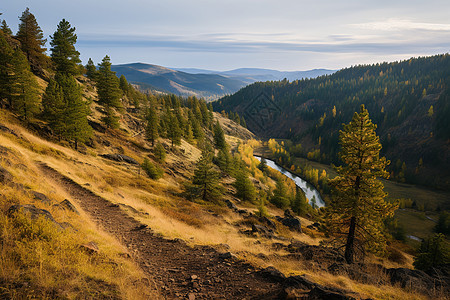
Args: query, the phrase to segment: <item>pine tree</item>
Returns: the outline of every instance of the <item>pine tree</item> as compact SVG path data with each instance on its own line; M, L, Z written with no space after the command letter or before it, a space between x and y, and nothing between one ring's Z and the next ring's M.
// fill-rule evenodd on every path
M227 144L226 142L224 133L219 121L217 121L214 127L214 132L213 130L214 136L214 143L216 148L219 149L225 149L227 148Z
M226 174L231 176L234 175L235 168L234 167L235 162L233 158L233 157L228 149L221 149L218 151L217 158L217 164L222 171Z
M216 201L220 199L221 193L223 189L220 184L220 176L219 172L215 169L212 163L212 155L209 153L203 153L202 156L197 163L193 178L192 183L191 195L195 198L200 198L206 201Z
M13 53L12 58L12 71L13 73L11 83L11 107L18 115L26 120L28 120L39 111L39 107L40 97L38 84L33 74L31 73L29 64L25 56L20 49L16 49Z
M159 120L157 112L153 104L148 110L146 118L147 122L146 133L147 138L152 142L152 146L154 146L154 144L158 137L158 128Z
M56 30L51 38L50 44L52 48L51 49L51 58L54 63L56 67L57 72L74 75L75 76L81 74L81 69L80 65L81 61L79 57L80 53L76 50L75 45L77 40L77 36L75 33L76 28L71 26L69 22L63 19L58 25Z
M236 194L234 195L244 201L253 202L255 201L256 197L256 191L255 187L249 177L248 171L246 167L243 163L240 163L240 165L236 170L235 180L234 184L233 184L236 189Z
M173 149L174 145L180 145L181 143L181 133L182 135L181 129L180 129L178 120L174 114L170 111L169 110L166 117L167 131L167 137L171 140L172 146Z
M88 105L83 101L81 88L73 76L61 73L57 73L54 80L50 81L43 98L44 115L45 119L49 121L49 124L58 136L70 141L73 141L76 149L78 149L78 143L87 141L91 137L93 133L92 129L88 123L87 117L90 112Z
M276 187L270 200L274 205L280 208L284 209L288 207L290 203L290 201L287 188L285 184L282 180L278 180L276 184Z
M439 233L430 238L422 241L420 248L419 248L417 257L414 258L414 262L413 264L416 269L419 269L424 271L428 271L433 268L450 264L450 247L443 234Z
M116 73L111 70L111 66L110 57L106 55L99 66L98 70L97 89L99 101L102 105L116 108L120 109L122 108L122 104L120 100L123 94L119 86L119 78L117 78Z
M90 79L96 81L97 79L98 72L96 68L92 59L90 57L88 61L88 62L85 67L86 69L86 76Z
M157 143L154 149L154 155L157 160L159 163L163 163L165 160L166 156L166 152L162 144L161 143Z
M378 253L384 252L385 244L383 232L383 219L393 215L396 205L385 203L384 198L386 194L383 190L383 185L378 178L389 176L384 167L389 163L384 157L379 157L381 146L379 139L375 132L376 126L371 121L367 110L361 105L360 113L355 113L351 122L340 131L340 142L341 146L340 157L345 165L335 168L339 175L329 182L335 194L327 207L326 216L330 230L341 236L346 236L345 249L345 258L348 264L354 261L355 251L358 246L360 250L366 249Z
M5 20L2 20L1 26L0 30L4 32L3 33L7 36L11 36L12 35L12 31L7 24Z
M119 79L119 86L121 90L122 90L125 95L128 95L128 91L129 85L127 80L125 76L123 75L121 75Z
M13 69L12 59L13 57L13 50L8 43L3 33L4 32L0 32L0 99L8 99L9 105L12 106L12 91Z
M21 17L19 18L21 22L16 37L21 43L21 49L25 54L29 62L34 66L40 66L46 63L47 59L45 52L47 49L44 47L47 40L44 37L43 32L39 26L34 15L30 13L29 8L26 8Z
M194 136L192 128L189 121L185 127L184 137L185 139L188 143L192 143L194 139Z
M305 214L307 210L308 206L307 200L304 192L301 188L297 187L296 190L296 194L291 206L292 210L298 215Z

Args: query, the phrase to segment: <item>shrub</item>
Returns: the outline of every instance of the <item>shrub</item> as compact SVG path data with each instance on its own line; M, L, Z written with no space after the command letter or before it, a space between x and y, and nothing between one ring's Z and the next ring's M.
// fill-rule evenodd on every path
M143 170L146 172L149 177L156 180L162 177L164 173L164 172L160 167L156 166L152 163L146 158L144 161L144 163L142 165Z

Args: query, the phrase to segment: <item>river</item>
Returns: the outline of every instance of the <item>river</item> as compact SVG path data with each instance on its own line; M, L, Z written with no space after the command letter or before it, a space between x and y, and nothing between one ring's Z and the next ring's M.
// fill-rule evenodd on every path
M309 201L309 204L315 203L317 207L324 207L325 203L316 188L308 182L278 165L273 161L269 159L264 158L266 161L268 166L280 172L295 182L297 186L301 188L304 192L306 196ZM261 161L261 157L254 155L255 158Z

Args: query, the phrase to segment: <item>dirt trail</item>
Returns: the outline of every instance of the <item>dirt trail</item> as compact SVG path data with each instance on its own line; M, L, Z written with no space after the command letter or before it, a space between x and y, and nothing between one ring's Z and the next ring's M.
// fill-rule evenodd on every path
M225 258L212 248L204 246L192 247L186 245L183 241L166 239L156 234L120 209L120 207L95 194L52 168L44 164L39 164L46 176L65 189L82 209L105 231L115 236L129 251L134 259L154 283L160 294L167 299L276 299L283 288L281 283L275 278L260 273L251 265L233 258Z

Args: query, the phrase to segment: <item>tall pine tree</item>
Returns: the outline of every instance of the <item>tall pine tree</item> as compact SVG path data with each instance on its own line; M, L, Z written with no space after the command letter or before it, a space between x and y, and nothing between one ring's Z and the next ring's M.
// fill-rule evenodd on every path
M158 115L156 109L154 105L152 105L148 110L146 117L147 122L146 133L147 138L152 142L152 146L154 146L154 144L158 137L158 128L159 120Z
M78 143L87 141L92 135L93 131L89 124L87 118L90 112L89 107L85 101L83 101L81 88L73 76L67 74L57 73L54 80L51 80L47 88L43 97L44 117L49 123L51 127L58 136L70 141L73 141L76 149L78 149Z
M80 53L76 50L75 45L77 40L77 36L75 33L76 28L71 26L69 22L64 19L59 22L57 29L51 37L50 46L51 44L51 58L54 63L56 67L57 72L74 75L74 76L78 75L82 73L82 69L80 65L81 61L79 57Z
M19 18L20 20L19 29L17 33L16 37L21 43L21 49L25 54L28 60L34 68L40 66L45 65L47 61L47 57L45 54L46 49L45 44L47 40L44 37L43 32L39 26L35 17L32 13L31 14L28 7L22 14L23 15Z
M211 153L203 153L202 156L197 163L192 182L191 195L195 198L200 198L206 201L212 201L216 202L220 199L223 189L220 183L220 174L215 168L212 162L212 157Z
M11 93L10 98L11 107L22 119L28 120L37 113L38 113L39 109L40 96L38 84L33 74L31 73L29 64L25 56L19 48L13 51L12 60L12 75L10 83L11 84L10 89Z
M356 249L367 250L377 253L384 252L385 242L383 231L383 220L387 217L392 216L396 208L394 204L389 204L384 201L386 194L383 190L383 183L377 178L389 176L385 169L389 162L383 157L378 157L382 146L375 132L376 126L370 119L368 112L362 104L360 112L354 114L351 122L340 131L340 141L341 147L340 156L344 165L336 168L338 176L329 182L333 189L333 198L327 207L326 218L330 230L338 235L345 238L345 258L348 263L353 263Z

